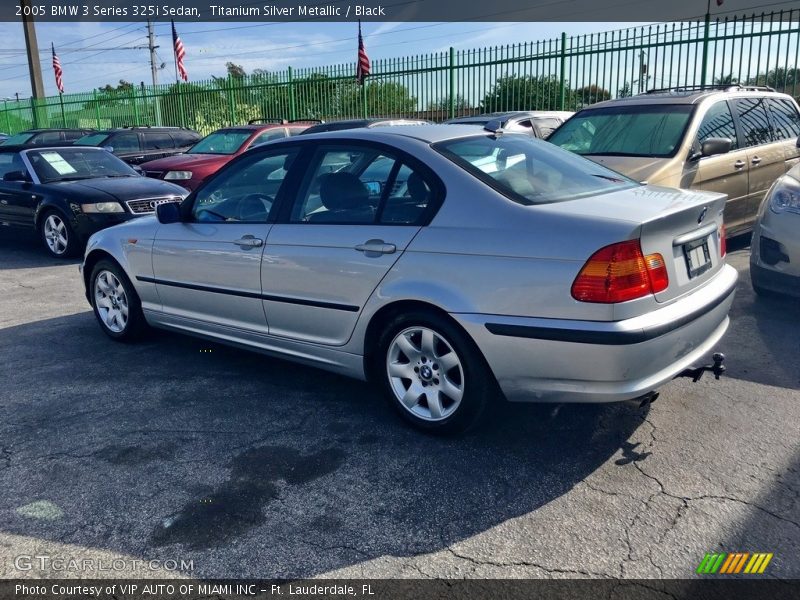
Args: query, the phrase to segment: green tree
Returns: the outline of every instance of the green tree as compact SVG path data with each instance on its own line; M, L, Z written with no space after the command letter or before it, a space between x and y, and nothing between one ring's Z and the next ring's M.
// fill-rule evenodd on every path
M480 105L481 110L488 112L510 110L559 110L561 106L562 87L559 78L553 75L546 76L510 76L499 78L493 87L485 96ZM564 88L565 106L575 106L574 93L565 81Z
M428 111L448 111L450 107L450 100L449 96L445 96L433 101L429 102L428 107ZM455 110L458 111L468 110L472 108L468 100L464 98L461 94L457 94L454 100Z
M632 89L630 84L626 81L623 86L618 89L617 96L619 98L624 98L632 96Z
M714 78L714 84L719 85L734 85L738 83L739 79L731 73L727 75L719 76Z
M595 84L590 84L575 90L575 96L580 106L587 106L599 102L611 99L611 93L607 90Z

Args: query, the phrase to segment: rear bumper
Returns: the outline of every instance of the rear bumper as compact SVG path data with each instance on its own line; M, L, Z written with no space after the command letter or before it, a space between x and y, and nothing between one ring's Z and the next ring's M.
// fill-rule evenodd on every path
M715 277L690 295L651 313L622 321L610 322L564 320L469 314L453 314L472 336L484 354L503 392L510 401L561 402L610 402L636 398L663 385L688 367L704 358L723 336L729 324L728 313L732 304L738 275L735 269L726 265Z

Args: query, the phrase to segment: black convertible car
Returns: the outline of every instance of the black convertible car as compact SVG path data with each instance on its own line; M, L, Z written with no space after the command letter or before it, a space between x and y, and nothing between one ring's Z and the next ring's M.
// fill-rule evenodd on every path
M99 230L126 220L154 212L157 205L166 202L182 200L188 192L177 185L143 176L105 149L86 147L25 148L1 146L0 151L0 225L37 230L46 248L54 257L76 256L84 247L90 235Z

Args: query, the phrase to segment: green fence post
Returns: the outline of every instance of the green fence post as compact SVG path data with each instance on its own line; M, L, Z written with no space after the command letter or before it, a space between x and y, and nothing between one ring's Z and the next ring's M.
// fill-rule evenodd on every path
M289 104L290 115L289 116L290 120L294 120L297 118L296 114L296 110L295 91L293 81L293 70L290 65L288 68L288 82Z
M62 127L66 128L67 126L66 122L65 109L64 104L63 93L59 93L60 108L62 120Z
M40 126L39 121L38 106L35 98L31 96L30 100L30 104L33 128L39 128Z
M709 37L710 29L710 10L705 15L705 23L703 41L700 85L705 87L708 56Z
M560 110L565 110L566 98L566 88L565 90L566 82L566 32L562 32L561 39L560 64L560 97L559 102Z
M455 116L456 99L455 84L455 52L452 46L449 49L449 118L454 118Z
M229 73L228 80L228 84L227 91L229 107L229 114L230 124L232 125L236 123L236 111L234 95L234 84L233 79Z
M97 91L93 89L93 97L95 106L96 120L97 129L101 129L101 119L99 105L99 101L97 95Z
M367 89L367 85L365 81L361 83L362 104L363 114L363 118L368 118L368 106Z
M134 112L134 118L136 127L141 125L139 109L137 99L137 90L135 86L132 91L132 101Z
M181 125L179 126L186 128L186 117L185 112L184 99L182 91L182 85L180 81L176 82L177 94L179 102L180 121Z
M6 125L5 131L10 135L11 133L10 118L8 110L8 101L4 99L4 109Z

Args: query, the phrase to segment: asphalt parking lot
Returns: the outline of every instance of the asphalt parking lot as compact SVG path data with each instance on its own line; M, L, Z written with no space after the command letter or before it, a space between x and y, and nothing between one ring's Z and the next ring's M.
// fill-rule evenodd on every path
M668 384L650 408L628 403L599 406L500 406L493 426L462 438L442 439L422 435L403 425L367 385L293 364L175 334L157 332L138 345L115 344L101 333L84 298L76 262L53 261L31 240L0 236L0 557L0 577L88 576L83 572L20 568L15 556L31 555L192 561L192 577L576 577L689 578L707 551L774 552L767 576L800 578L800 302L756 299L749 285L747 248L737 245L728 258L741 275L731 326L719 349L727 354L728 375L718 382L708 375L695 385L685 378Z

